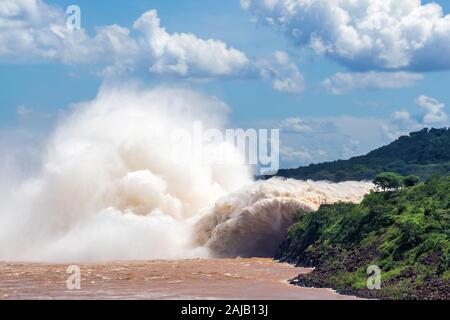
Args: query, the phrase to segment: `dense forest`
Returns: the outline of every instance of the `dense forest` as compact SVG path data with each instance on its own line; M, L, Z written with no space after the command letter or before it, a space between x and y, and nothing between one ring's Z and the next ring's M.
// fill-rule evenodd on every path
M366 196L361 204L340 203L332 205L324 205L316 213L306 213L301 211L296 214L296 223L290 228L286 239L281 246L276 258L285 261L304 266L317 267L310 275L301 275L291 282L304 286L323 287L332 287L340 292L371 298L404 299L450 299L450 243L449 239L450 227L450 177L444 178L433 175L421 184L416 176L401 180L395 173L382 173L374 181L379 188ZM448 147L441 145L442 151L438 152L436 146L448 140L449 133L444 131L434 131L430 133L424 131L408 138L402 138L395 145L397 150L409 151L414 155L410 158L421 159L423 164L432 159L444 159ZM367 285L368 266L376 266L381 273L381 282L379 290L370 290ZM428 154L417 151L416 147L408 148L404 141L427 141L430 145ZM384 148L377 151L370 156L373 160L377 154L388 156L391 148ZM400 153L398 158L407 159L409 155ZM439 138L446 134L447 140Z
M425 129L402 137L388 145L375 150L366 155L352 158L348 160L341 160L319 164L315 164L305 167L294 169L280 170L278 176L303 180L326 180L336 182L351 180L372 180L379 172L394 172L403 175L415 175L425 179L432 174L446 175L450 173L450 129Z

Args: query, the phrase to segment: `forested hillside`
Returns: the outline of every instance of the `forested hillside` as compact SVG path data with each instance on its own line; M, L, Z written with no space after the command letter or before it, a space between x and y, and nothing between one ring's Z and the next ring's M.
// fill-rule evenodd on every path
M402 136L397 140L388 145L375 150L366 155L352 158L348 160L342 160L312 165L295 169L280 170L278 176L303 180L325 180L337 182L352 180L372 180L379 172L394 172L405 176L410 175L417 175L424 180L432 174L446 175L450 173L450 129L443 129L424 129L418 132L411 133L409 136Z
M303 286L324 287L332 287L343 293L356 294L363 297L397 299L450 299L450 240L450 178L441 178L432 175L425 183L409 183L382 191L384 178L393 175L380 175L378 181L380 188L367 195L361 204L340 203L332 205L324 205L315 213L298 212L295 223L290 229L287 237L275 258L303 266L317 267L312 274L300 276L292 282ZM381 285L379 290L369 290L367 286L367 271L369 266L377 266L381 273ZM387 154L389 149L382 153Z

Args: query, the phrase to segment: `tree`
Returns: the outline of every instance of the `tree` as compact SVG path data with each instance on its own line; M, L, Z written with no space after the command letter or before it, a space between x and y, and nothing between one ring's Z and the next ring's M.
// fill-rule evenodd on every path
M377 175L373 182L376 186L384 191L391 190L396 190L400 189L403 185L403 179L404 179L401 175L391 172L385 172Z
M407 187L412 187L420 183L420 177L413 175L411 175L404 178L403 182L406 188Z
M441 209L435 208L427 208L424 213L424 214L437 222L442 229L443 230L448 232L449 228L450 220L450 210Z

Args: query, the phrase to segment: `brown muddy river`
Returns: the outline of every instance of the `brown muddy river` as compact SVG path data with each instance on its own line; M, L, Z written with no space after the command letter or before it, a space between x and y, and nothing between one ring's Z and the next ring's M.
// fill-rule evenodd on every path
M269 259L211 259L203 260L195 260L97 263L93 264L78 264L81 275L80 289L69 290L66 281L71 274L67 274L68 264L0 263L0 299L190 299L246 299L259 300L276 299L289 300L312 299L354 299L354 297L340 295L328 289L302 288L288 284L287 280L301 273L308 273L311 269L297 268L290 265L277 263Z

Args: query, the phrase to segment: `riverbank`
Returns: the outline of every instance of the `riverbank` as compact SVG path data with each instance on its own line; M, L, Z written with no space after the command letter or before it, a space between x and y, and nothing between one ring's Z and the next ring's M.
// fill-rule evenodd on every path
M400 299L393 297L392 292L366 288L362 289L356 289L351 286L337 286L336 282L333 281L333 271L329 270L318 270L316 269L310 273L299 275L289 281L290 284L301 287L326 288L332 287L338 294L353 296L364 299L374 299L389 300ZM406 295L400 298L408 300L450 300L448 283L438 278L427 280L427 285L423 286L419 289L415 290L414 294ZM396 279L392 281L400 281L406 279L411 282L418 281L418 277L411 272L410 271L409 276L402 276L402 279Z
M396 275L389 274L383 276L382 269L380 276L380 286L378 289L374 288L369 288L368 284L373 284L367 273L361 272L354 272L361 268L358 267L363 260L362 256L354 253L346 255L344 259L331 250L331 253L322 255L324 263L317 262L317 267L308 273L300 274L290 280L289 283L293 285L305 288L331 288L340 294L345 295L354 296L365 299L398 300L450 300L450 293L449 282L439 277L425 276L417 273L413 268L409 268ZM307 258L302 260L297 260L297 264L302 265L308 265ZM336 259L331 263L327 260L335 254Z
M275 259L301 266L316 267L312 273L296 277L292 283L308 287L325 287L334 288L339 292L368 298L387 299L450 300L450 250L449 233L450 178L432 177L425 182L414 186L386 192L372 192L365 197L361 204L339 203L332 205L324 205L315 213L298 212L295 219L296 223L289 229L287 237L280 247Z
M297 275L290 280L290 284L304 288L331 288L340 294L354 296L365 299L400 300L450 300L450 289L448 276L435 274L427 272L425 268L420 268L416 265L401 267L385 271L384 266L377 257L380 243L375 241L364 247L358 247L346 250L338 247L314 245L295 258L278 256L282 263L289 263L295 266L314 267L311 272ZM377 266L377 262L384 267L379 268L380 276L380 288L370 289L368 284L375 284L369 278L375 274L366 270L370 266ZM278 255L282 252L288 252L295 246L290 239L286 241L282 246ZM442 257L434 255L425 262L430 266L437 266Z

